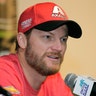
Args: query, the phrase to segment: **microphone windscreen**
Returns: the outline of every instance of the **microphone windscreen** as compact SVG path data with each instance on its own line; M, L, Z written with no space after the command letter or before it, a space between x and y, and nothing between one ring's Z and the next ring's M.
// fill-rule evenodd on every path
M75 85L77 76L75 74L71 73L69 73L65 78L65 80L64 80L67 85L71 88L72 91Z

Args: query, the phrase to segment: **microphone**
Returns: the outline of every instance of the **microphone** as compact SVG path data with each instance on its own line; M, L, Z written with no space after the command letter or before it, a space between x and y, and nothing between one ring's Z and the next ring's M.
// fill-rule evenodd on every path
M90 77L84 76L77 76L76 74L70 73L65 77L65 80L64 80L67 85L68 85L75 96L96 96L96 80Z

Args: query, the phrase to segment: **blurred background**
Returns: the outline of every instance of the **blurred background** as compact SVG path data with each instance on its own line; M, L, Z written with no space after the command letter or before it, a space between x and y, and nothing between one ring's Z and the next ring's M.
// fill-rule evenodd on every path
M17 21L17 17L16 6L17 8L16 0L0 0L0 55L8 54L9 53L14 51L14 48L13 50L12 46L14 42L17 31L15 30L17 30L16 25L17 27L16 23Z
M82 28L83 34L81 38L79 39L74 39L69 37L67 50L65 55L63 65L62 63L61 69L60 71L63 78L69 73L74 73L78 75L84 75L96 78L96 0L82 0L84 1L78 0L0 0L0 55L8 54L10 53L14 53L15 45L14 41L17 33L17 22L19 17L23 10L24 10L28 7L39 2L51 1L56 3L60 5L66 12L69 18L69 19L77 21L81 26Z

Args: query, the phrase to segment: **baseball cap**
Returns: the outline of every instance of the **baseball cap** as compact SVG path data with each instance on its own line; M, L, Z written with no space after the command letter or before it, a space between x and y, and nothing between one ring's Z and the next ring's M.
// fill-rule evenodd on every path
M74 38L80 38L82 34L82 30L79 24L76 22L72 20L69 20L67 15L63 9L58 5L52 2L42 2L44 3L39 3L32 6L31 6L24 11L21 15L18 22L18 32L20 32L24 33L29 30L29 29L34 28L48 32L49 31L51 31L65 24L68 26L68 35Z

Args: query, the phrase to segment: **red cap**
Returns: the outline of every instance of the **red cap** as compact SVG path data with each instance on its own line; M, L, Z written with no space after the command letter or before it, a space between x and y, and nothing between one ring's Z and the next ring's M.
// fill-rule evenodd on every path
M81 27L74 21L70 20L68 20L68 17L64 10L59 6L57 4L50 2L46 2L42 3L39 3L28 8L21 14L18 24L18 32L22 32L24 33L29 30L29 29L34 28L45 31L50 31L55 29L64 24L66 24L68 27L68 32L69 36L76 38L77 38L81 37L82 33Z

